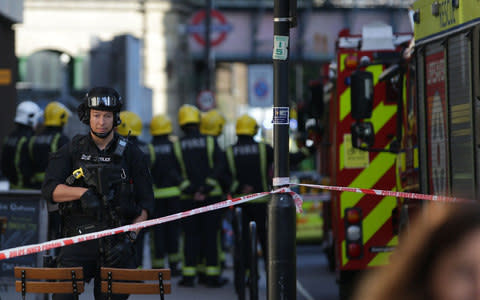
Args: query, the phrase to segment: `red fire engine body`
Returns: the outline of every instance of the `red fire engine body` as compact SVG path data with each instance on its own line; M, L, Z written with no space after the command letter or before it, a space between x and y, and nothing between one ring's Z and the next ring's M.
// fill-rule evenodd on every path
M397 186L402 185L399 173L402 169L400 156L406 158L401 152L403 144L401 132L406 124L400 116L400 111L404 112L405 95L404 91L405 75L401 72L389 77L388 68L394 65L401 60L402 51L412 38L412 34L393 34L390 26L384 25L365 26L361 35L351 35L346 31L341 31L337 44L336 63L337 73L333 95L330 101L328 135L330 142L331 184L336 186L370 188L386 190L398 190ZM386 264L392 251L398 243L398 233L400 209L399 200L394 197L385 197L346 192L333 192L329 222L332 230L335 265L341 296L348 294L355 275L361 270ZM359 102L366 101L366 105L370 107L370 114L363 112L354 106ZM351 97L360 97L356 102Z

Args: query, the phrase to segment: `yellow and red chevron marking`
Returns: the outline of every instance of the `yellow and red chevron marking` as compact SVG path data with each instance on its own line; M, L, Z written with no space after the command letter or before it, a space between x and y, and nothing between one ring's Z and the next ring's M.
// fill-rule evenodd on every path
M341 270L353 270L364 269L370 266L387 263L389 253L374 253L368 250L372 247L393 247L398 243L393 231L392 212L397 205L397 198L389 196L383 197L347 192L343 192L333 196L334 204L335 225L334 232L336 239L337 264ZM336 175L334 179L334 184L339 186L368 188L372 189L395 190L396 184L396 171L395 167L396 158L394 154L382 152L368 152L368 163L363 167L349 168L345 160L345 152L348 146L345 141L346 137L350 134L350 127L354 121L351 116L351 89L346 83L346 78L351 75L352 71L341 67L346 57L353 54L349 51L340 53L338 57L339 72L337 81L338 101L338 112L335 117L337 125L335 140L337 150L335 164ZM385 100L385 83L379 83L378 78L384 68L382 65L372 65L367 68L374 76L375 95L372 116L370 120L373 124L375 132L375 143L374 148L387 148L395 133L397 107L395 103L387 104ZM345 209L358 206L362 212L363 257L359 259L348 259L346 252L345 231L343 218ZM372 58L372 52L355 52L358 57L368 56Z

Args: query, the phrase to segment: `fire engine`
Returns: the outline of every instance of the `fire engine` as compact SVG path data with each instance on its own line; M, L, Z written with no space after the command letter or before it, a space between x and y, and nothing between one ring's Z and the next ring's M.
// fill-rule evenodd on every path
M336 62L336 77L329 107L329 117L328 136L330 143L330 172L331 184L337 186L370 188L386 190L399 190L399 164L403 149L404 109L406 101L405 84L405 72L398 65L412 38L412 34L394 34L391 26L377 23L365 26L362 31L362 35L351 35L346 29L340 33L337 43ZM383 197L346 192L333 192L329 219L327 223L331 224L333 257L335 258L335 268L341 298L348 297L358 274L365 269L386 264L392 251L398 243L398 234L400 210L400 200L393 197Z
M428 194L449 195L473 199L479 196L480 160L480 82L480 2L476 0L461 0L445 1L419 0L414 4L413 13L415 41L415 51L410 64L416 75L416 89L411 93L417 103L418 115L415 126L418 127L418 148L420 175L420 192Z
M355 38L345 34L339 38L338 55L337 97L330 105L333 169L332 181L334 185L418 192L433 195L443 195L474 199L479 196L480 164L480 72L480 5L478 0L455 0L449 1L419 0L414 3L411 14L414 25L414 42L407 48L408 36L394 35L392 39L386 37L390 31L377 28L374 37L394 41L389 50L377 48L382 43L369 43L364 36ZM399 224L408 224L408 218L422 206L418 201L385 197L374 197L342 193L333 195L332 218L336 265L342 295L342 286L351 282L351 275L356 271L388 262L389 251L398 243ZM357 44L349 48L349 43Z

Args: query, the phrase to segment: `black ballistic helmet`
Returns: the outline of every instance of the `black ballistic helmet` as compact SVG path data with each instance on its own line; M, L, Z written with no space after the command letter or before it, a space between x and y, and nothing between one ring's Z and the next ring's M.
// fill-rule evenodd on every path
M77 110L80 120L87 125L89 125L90 113L90 109L114 112L114 126L118 126L121 122L119 115L122 105L122 101L121 97L115 89L108 87L94 87L86 94L84 102L80 104Z

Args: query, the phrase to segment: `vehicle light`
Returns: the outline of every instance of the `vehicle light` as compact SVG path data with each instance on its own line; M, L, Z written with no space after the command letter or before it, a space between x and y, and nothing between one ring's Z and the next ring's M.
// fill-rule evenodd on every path
M353 258L357 258L361 256L362 248L360 244L356 243L349 243L347 247L347 253L349 257Z
M361 237L361 230L360 226L355 225L353 226L349 226L347 229L347 231L346 238L351 241L358 241Z
M346 212L346 216L347 222L352 224L359 223L361 219L360 212L359 210L355 209L348 209Z
M350 69L356 69L358 65L358 61L357 56L353 55L349 55L345 58L344 63L345 68Z

